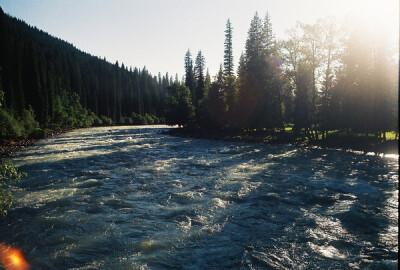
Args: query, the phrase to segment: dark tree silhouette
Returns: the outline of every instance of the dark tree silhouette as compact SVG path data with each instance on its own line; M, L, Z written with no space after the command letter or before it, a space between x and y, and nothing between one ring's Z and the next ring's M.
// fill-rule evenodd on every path
M226 25L225 35L224 50L224 72L225 76L228 76L233 75L234 68L234 64L232 43L232 34L233 29L230 21L228 18Z

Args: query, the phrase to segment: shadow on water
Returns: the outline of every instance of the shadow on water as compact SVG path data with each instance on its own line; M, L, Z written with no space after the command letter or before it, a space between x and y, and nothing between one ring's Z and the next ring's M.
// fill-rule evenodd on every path
M129 268L135 265L145 265L157 269L197 267L208 268L330 268L367 267L371 261L396 260L398 251L390 251L397 243L381 244L382 233L394 223L384 211L392 194L386 190L397 190L398 182L388 183L387 175L394 170L378 157L367 157L335 150L310 150L287 146L248 144L170 137L142 129L140 133L127 130L81 135L74 140L57 138L56 143L72 145L70 149L61 149L36 154L21 152L17 157L60 155L64 158L23 164L20 169L29 173L29 178L22 181L20 187L21 199L0 224L2 241L21 248L32 265L38 268L69 268L86 265L96 268L119 266ZM99 134L105 138L115 138L102 144L81 145L82 141L98 138ZM76 151L85 152L87 156L62 156ZM128 136L141 140L129 141Z
M297 267L314 268L338 268L358 266L364 268L374 261L397 260L397 252L388 250L380 243L381 233L390 225L396 225L384 215L378 213L388 205L384 204L389 195L374 187L376 175L361 175L365 184L355 187L347 182L348 178L358 179L358 175L354 175L354 167L344 165L347 160L352 161L355 157L350 153L343 161L343 153L334 150L329 153L331 159L333 154L337 160L330 163L329 169L325 168L326 151L315 151L299 150L295 156L279 158L279 163L269 167L267 171L263 171L252 176L249 182L254 182L265 179L262 186L254 192L242 198L237 204L230 206L229 219L221 231L199 240L196 247L191 248L183 255L194 265L202 265L208 268L217 267L228 268L264 268L281 269ZM350 201L349 206L338 214L332 214L332 208L344 201ZM380 159L372 157L367 164L377 165L380 169ZM309 160L303 166L298 159ZM380 174L386 174L390 170L384 169ZM365 253L371 249L371 256ZM277 162L276 157L270 161Z

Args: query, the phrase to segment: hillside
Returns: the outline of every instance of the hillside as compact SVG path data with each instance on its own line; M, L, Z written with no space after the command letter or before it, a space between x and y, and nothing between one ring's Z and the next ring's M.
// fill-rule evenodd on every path
M4 93L0 116L1 120L2 130L0 137L4 138L27 134L26 129L89 126L95 124L125 123L158 121L158 117L163 119L166 90L171 81L168 74L155 76L149 73L144 66L142 69L128 67L117 62L114 64L81 51L68 42L61 40L4 13L0 7L0 88ZM30 127L23 127L26 121L31 121ZM22 133L17 131L22 128ZM19 127L16 121L20 123Z

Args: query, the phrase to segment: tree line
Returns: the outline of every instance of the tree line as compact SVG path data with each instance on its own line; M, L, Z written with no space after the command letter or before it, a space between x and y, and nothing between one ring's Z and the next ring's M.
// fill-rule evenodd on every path
M244 50L235 68L233 56L233 27L229 19L226 24L223 59L217 74L212 79L206 67L206 60L201 50L193 57L189 49L184 56L185 74L180 82L177 75L174 79L168 74L153 76L145 68L137 69L92 56L77 49L72 45L5 14L0 7L0 95L3 101L0 110L0 139L41 135L44 129L54 129L66 127L83 127L96 125L165 123L193 128L219 130L283 132L290 127L297 137L306 137L310 139L325 138L333 130L371 134L384 138L387 131L397 131L398 97L398 65L388 44L357 25L342 28L332 19L319 20L312 24L298 23L288 31L286 39L278 40L274 33L269 13L262 18L256 13L251 21Z
M387 131L395 131L397 138L398 88L397 60L394 59L394 51L384 39L380 39L359 26L340 27L333 18L317 20L314 24L298 23L287 31L287 39L278 41L274 34L269 14L262 19L256 12L249 27L244 53L240 57L235 75L232 48L233 27L229 19L226 24L224 48L224 60L212 82L208 73L204 77L205 59L200 50L193 65L190 49L186 52L184 60L185 72L185 81L170 86L167 101L167 123L194 128L226 130L267 131L285 131L285 127L291 127L296 136L315 140L328 137L329 131L338 131L371 134L384 139Z
M52 36L4 13L0 7L0 90L4 98L3 105L0 109L0 140L10 138L33 135L42 132L44 128L83 127L97 125L126 124L150 124L164 122L164 115L167 93L167 87L174 81L168 74L153 76L145 67L141 69L129 67L119 63L110 63L104 58L95 57L76 49L73 45Z

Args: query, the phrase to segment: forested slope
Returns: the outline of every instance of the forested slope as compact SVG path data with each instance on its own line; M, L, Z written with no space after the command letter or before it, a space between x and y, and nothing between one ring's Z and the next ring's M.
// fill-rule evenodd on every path
M4 96L0 110L1 139L22 136L27 136L36 129L86 126L115 123L126 124L134 123L138 124L158 122L164 115L164 107L168 85L172 79L167 75L152 76L145 68L139 69L125 66L117 62L113 64L104 59L92 56L77 49L73 45L52 36L4 13L0 7L0 88Z

